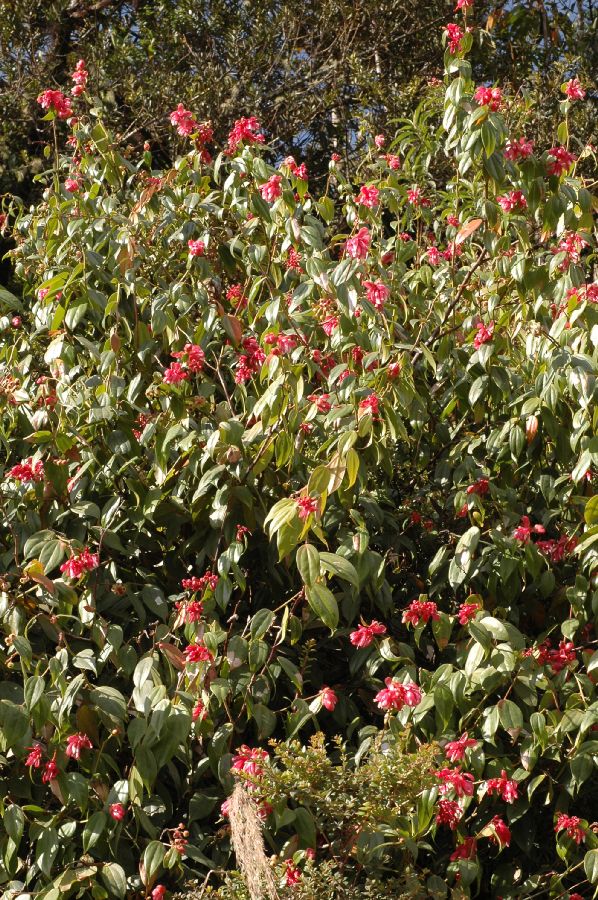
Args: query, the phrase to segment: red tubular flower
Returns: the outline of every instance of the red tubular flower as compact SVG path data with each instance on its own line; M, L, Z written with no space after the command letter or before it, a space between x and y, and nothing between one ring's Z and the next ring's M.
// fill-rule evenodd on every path
M320 692L319 697L324 708L331 712L335 709L338 701L338 697L333 689L327 687L323 687Z
M99 554L90 552L86 547L83 551L72 557L60 566L60 571L64 573L69 577L74 578L78 578L86 572L91 571L99 566Z
M58 768L56 764L56 753L54 753L52 759L47 762L44 768L42 775L42 783L49 783L57 778L60 773Z
M170 121L173 126L176 126L178 134L183 137L188 136L198 130L198 123L190 111L185 109L182 103L179 103L176 109L170 115Z
M14 466L6 473L6 478L11 478L19 481L23 483L38 482L44 480L44 468L43 463L40 459L34 463L31 457Z
M438 608L436 603L431 601L423 601L418 599L414 599L403 613L402 620L404 624L409 624L416 627L423 622L425 625L430 620L435 621L439 620Z
M446 825L452 830L456 829L463 814L463 811L456 800L441 799L438 804L438 809L435 821L437 825Z
M109 813L112 818L116 821L121 821L125 818L126 812L125 807L120 803L115 803L109 806Z
M449 761L453 763L463 759L467 749L474 746L479 742L474 739L469 739L466 731L460 738L453 741L447 742L444 748L445 754Z
M319 506L319 502L317 498L304 496L296 499L296 503L297 505L299 518L305 521L309 518L309 516L318 512Z
M578 77L575 77L566 82L563 88L565 95L571 100L583 100L586 96L586 92L582 86Z
M477 328L477 332L474 338L473 344L475 349L479 349L483 345L490 342L493 337L494 327L494 323L492 320L487 326L482 323L478 323Z
M163 378L164 383L169 384L176 384L189 379L189 374L180 363L174 362L164 371Z
M473 837L466 837L464 841L456 846L455 851L451 854L450 859L451 861L455 861L459 859L473 859L477 854L477 840Z
M460 606L458 612L458 620L461 625L464 626L468 625L475 617L480 608L479 604L464 602Z
M496 792L506 803L512 803L518 798L518 785L516 781L509 779L505 770L503 768L500 777L493 778L486 780L486 790L488 795L492 795Z
M25 760L25 765L26 765L32 768L40 768L43 754L42 747L39 743L33 746L26 749L30 752Z
M37 102L41 105L42 109L53 111L59 119L68 119L72 114L71 100L64 95L61 91L48 89L41 93L37 98Z
M559 146L551 148L548 152L549 162L547 168L548 175L553 175L559 177L563 174L567 173L573 164L577 161L577 157L572 153L568 151L565 147Z
M502 210L507 213L511 212L516 209L523 209L527 208L527 201L522 191L518 190L513 190L504 195L498 196L496 199Z
M374 186L363 185L360 190L359 194L356 198L356 203L371 208L377 206L379 202L379 190Z
M388 677L385 681L386 687L377 693L373 700L383 711L394 710L400 711L404 706L415 707L421 702L422 696L421 688L412 682L403 683L397 680Z
M488 493L489 487L489 479L482 478L467 487L466 491L467 495L476 494L480 496L484 496Z
M518 161L527 158L533 154L534 145L532 141L520 136L518 139L508 140L507 141L504 153L505 159L512 161Z
M242 745L232 759L231 768L235 771L242 771L254 777L260 777L263 773L263 762L268 759L268 753L260 748L251 748L246 745Z
M501 89L496 87L492 88L481 86L476 89L474 96L475 101L481 106L487 106L492 111L498 111L503 103L503 98Z
M285 864L286 869L285 876L285 885L291 887L297 885L301 880L301 871L296 867L291 859L286 859Z
M545 533L545 528L538 524L532 526L528 516L522 516L519 526L517 526L513 532L513 537L522 543L528 543L531 537L532 533L542 534Z
M265 138L263 134L259 132L261 126L256 117L252 116L247 118L243 117L236 121L228 137L227 153L231 153L235 151L241 143L253 144L254 143L264 143Z
M511 837L511 832L509 828L503 820L499 816L495 816L488 824L486 828L491 827L494 831L489 836L491 841L507 847L510 845Z
M346 241L345 250L348 257L355 259L366 259L370 245L371 237L367 228L362 227L357 234Z
M465 35L465 31L458 25L454 23L449 23L444 27L445 35L446 33L449 47L449 52L454 55L461 51L461 44L462 40Z
M67 738L67 745L65 751L67 756L78 761L80 759L81 751L84 749L92 749L93 745L89 737L84 733L77 733Z
M375 620L368 625L362 625L350 634L350 640L353 645L358 648L365 648L371 644L375 635L380 635L385 634L387 630L386 626Z
M200 642L196 642L196 643L188 645L183 652L186 658L187 664L191 663L195 663L208 661L212 661L213 657L212 653Z
M269 202L273 202L281 196L282 192L281 182L283 177L277 174L273 174L268 181L259 187L259 191L263 199Z
M384 305L390 295L390 288L381 281L371 282L373 281L363 281L363 285L366 290L366 295L367 299L377 310L381 311L384 309Z
M203 720L207 717L208 713L203 702L200 700L198 700L195 705L192 712L192 720L195 721L199 720Z
M151 895L151 900L164 900L167 890L165 886L160 884L153 888Z
M452 788L457 797L468 796L473 796L473 786L474 776L470 773L461 773L459 766L455 769L444 768L435 773L435 777L441 781L440 791L441 795L448 794Z

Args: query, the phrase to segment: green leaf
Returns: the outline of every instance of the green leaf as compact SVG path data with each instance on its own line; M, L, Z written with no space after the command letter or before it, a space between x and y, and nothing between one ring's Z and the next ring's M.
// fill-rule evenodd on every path
M598 848L587 851L584 857L584 871L589 881L593 884L598 884Z
M314 613L333 633L336 628L339 620L339 613L337 601L329 589L319 583L305 587L306 596L310 607Z
M359 586L359 576L353 564L345 558L337 554L322 551L319 555L322 567L328 572L348 582L358 589Z
M158 841L150 841L144 851L141 869L141 874L143 883L148 889L151 888L162 865L166 851L165 845Z
M303 544L298 548L296 556L296 561L298 569L304 584L311 587L320 576L320 555L314 545L310 544Z
M36 861L41 871L46 877L50 877L53 864L59 849L59 841L56 829L52 827L45 827L36 843Z
M82 841L84 851L87 852L98 842L108 822L108 815L102 811L97 811L91 815L87 822L83 831Z
M587 525L590 526L598 525L598 495L591 497L586 504L584 512L584 518Z
M126 897L127 885L125 871L118 863L111 862L104 865L101 869L101 877L111 896L122 898Z

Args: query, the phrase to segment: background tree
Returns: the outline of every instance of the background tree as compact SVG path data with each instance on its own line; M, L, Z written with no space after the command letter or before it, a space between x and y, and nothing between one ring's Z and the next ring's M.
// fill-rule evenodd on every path
M452 6L443 1L385 0L373 5L362 0L307 0L299 5L273 0L85 0L0 0L0 190L30 196L33 176L44 168L42 151L48 136L40 129L35 97L47 87L65 87L77 58L86 58L91 75L91 86L122 133L136 144L149 140L157 160L168 164L176 149L167 114L180 100L200 117L213 120L217 140L223 140L232 121L240 115L257 115L279 154L294 153L306 159L312 177L325 177L328 156L333 150L353 159L360 145L360 124L378 132L392 120L412 113L428 80L440 75L442 25L451 20ZM560 85L565 75L578 74L589 88L598 65L595 0L576 0L547 4L533 0L515 4L477 0L467 17L477 30L472 59L476 81L508 83L513 88L532 92L537 102L526 113L526 130L547 136L555 125ZM591 140L594 114L591 104L585 104L576 133Z

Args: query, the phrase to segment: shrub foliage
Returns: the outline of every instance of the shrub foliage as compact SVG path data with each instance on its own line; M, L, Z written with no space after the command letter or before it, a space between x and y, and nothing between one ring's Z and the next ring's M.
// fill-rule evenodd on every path
M5 461L0 491L1 617L0 776L2 780L0 879L9 897L153 897L232 867L225 800L239 779L256 803L282 896L443 896L567 896L598 882L598 840L594 834L598 651L594 628L598 604L597 396L598 286L593 281L592 195L575 171L578 158L591 155L568 130L570 108L583 100L575 82L563 87L562 123L551 147L532 146L525 138L526 101L473 83L466 55L473 37L456 24L447 29L444 119L439 125L440 84L385 145L372 139L353 184L333 157L322 195L312 196L307 171L289 158L273 166L256 120L239 120L216 158L208 129L181 107L172 122L189 141L189 151L169 171L153 171L150 151L134 160L119 148L84 89L73 103L74 119L57 93L41 95L55 156L42 202L32 209L6 205L16 249L11 254L22 297L1 290L0 394ZM430 171L447 171L447 183L435 184Z

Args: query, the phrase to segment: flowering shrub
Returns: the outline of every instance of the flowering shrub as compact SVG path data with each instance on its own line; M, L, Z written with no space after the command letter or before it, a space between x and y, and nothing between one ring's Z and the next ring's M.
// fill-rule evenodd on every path
M472 35L458 24L448 27L443 128L437 127L434 95L385 142L377 136L362 163L363 184L352 184L335 158L322 196L311 195L306 167L288 159L272 167L260 124L251 116L235 123L224 151L212 146L210 130L181 105L170 116L190 150L170 171L153 170L150 150L133 162L118 146L87 99L85 64L78 66L73 100L51 90L39 97L50 128L69 139L38 208L7 208L16 248L12 255L23 298L2 290L0 394L6 455L0 490L2 520L0 759L3 784L0 880L8 892L35 892L37 897L163 897L187 880L231 869L227 799L236 783L247 783L270 844L282 861L280 890L293 897L321 882L342 897L349 876L365 896L433 895L553 896L598 883L598 840L594 832L598 654L596 633L598 548L596 369L598 334L591 195L574 170L583 153L568 132L569 89L555 147L535 147L509 125L518 108L506 91L474 85L466 58ZM345 784L344 804L371 791L374 810L401 754L413 778L399 815L354 810L359 834L351 834L350 808L338 819L334 787ZM300 766L315 753L329 781L312 792ZM341 742L304 749L313 732ZM434 162L449 175L441 186L430 175Z

